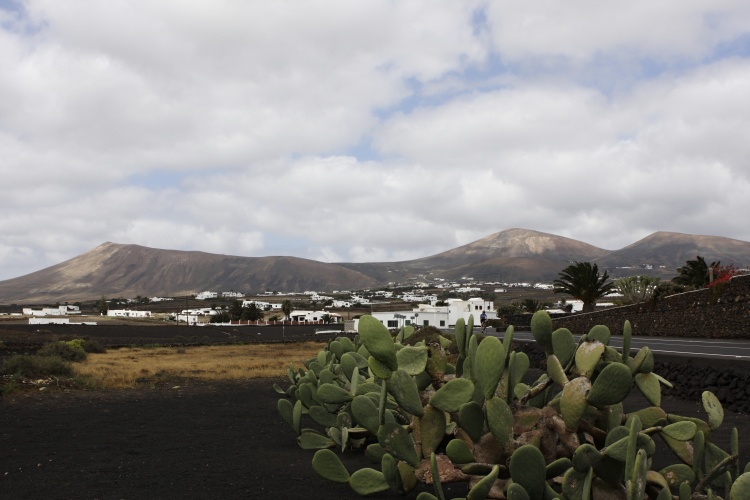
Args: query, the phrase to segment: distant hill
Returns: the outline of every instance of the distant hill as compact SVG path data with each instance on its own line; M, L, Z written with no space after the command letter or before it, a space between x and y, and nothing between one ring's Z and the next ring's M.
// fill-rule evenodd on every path
M376 286L378 281L342 266L293 257L239 257L192 251L163 250L134 245L126 245L107 242L77 257L56 265L21 277L0 282L0 302L5 303L72 301L94 299L99 297L174 296L188 295L205 290L221 291L310 290L329 290L349 287L355 282L364 287Z
M434 255L409 261L381 263L326 263L294 257L244 257L148 248L143 246L105 243L73 259L27 275L0 282L0 303L47 303L96 299L100 297L172 296L189 295L203 290L257 292L268 290L287 291L330 291L340 289L355 290L385 285L392 282L406 283L438 278L450 279L471 278L484 281L519 282L551 282L562 269L574 261L594 261L614 278L634 274L652 274L668 279L688 260L700 255L709 262L717 260L742 267L750 266L750 243L721 237L658 232L620 250L610 251L568 238L530 230L514 228L499 232L463 246Z
M559 271L574 261L586 261L599 259L610 252L573 239L530 230L514 228L493 234L469 244L431 256L414 260L390 263L341 263L340 265L373 277L381 281L399 281L420 276L456 279L463 277L471 277L478 280L512 282L531 281L538 282L557 278Z
M598 259L599 265L611 268L629 266L633 268L640 268L645 264L651 264L655 270L661 269L662 274L674 277L676 268L683 266L686 261L695 259L697 255L703 256L708 263L719 261L724 265L732 264L741 267L750 265L750 243L739 240L715 236L693 235L670 232L657 232L639 241Z

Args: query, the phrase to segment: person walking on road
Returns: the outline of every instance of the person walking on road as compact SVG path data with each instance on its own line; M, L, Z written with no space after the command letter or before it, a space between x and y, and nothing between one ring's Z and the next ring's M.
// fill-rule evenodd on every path
M481 331L484 335L487 324L487 315L485 311L483 311L480 316L481 327Z

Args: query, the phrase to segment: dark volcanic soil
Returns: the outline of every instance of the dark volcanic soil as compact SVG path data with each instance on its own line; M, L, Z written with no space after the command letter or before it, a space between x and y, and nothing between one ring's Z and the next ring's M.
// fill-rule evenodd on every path
M190 381L172 385L103 392L52 388L14 393L0 400L0 499L206 499L263 498L308 499L357 498L348 486L329 482L319 477L311 468L313 452L299 449L293 432L277 413L276 407L279 396L273 389L274 382L287 388L286 380L256 379L238 382L212 383ZM724 424L711 438L722 449L729 450L729 436L733 425L740 429L740 463L743 468L750 458L750 441L747 437L747 415L726 412ZM662 406L669 412L706 419L700 403L665 397ZM348 451L342 456L349 470L371 466L360 453ZM649 406L635 390L626 402L626 411ZM466 486L462 484L445 486L446 498L466 496ZM660 453L656 459L664 465L678 461L668 453ZM373 498L398 498L388 492ZM315 426L310 420L304 420L303 427ZM418 493L413 492L405 498L415 498ZM657 439L659 449L667 448Z
M347 485L337 485L320 478L311 468L312 452L299 449L293 432L276 412L277 395L272 387L274 382L284 384L282 380L257 379L243 382L211 384L190 382L178 387L164 387L102 392L48 390L14 394L0 403L0 498L50 499L54 498L109 499L180 498L185 499L260 498L319 499L356 497ZM366 465L359 453L353 461L347 460L352 469ZM462 489L455 487L450 490L457 494ZM374 498L390 498L386 493Z
M15 394L0 403L0 498L50 499L54 498L109 499L180 498L184 499L255 498L322 499L356 497L349 487L323 480L310 468L313 452L299 449L292 431L276 412L277 395L272 388L274 382L285 383L280 380L259 379L249 381L216 384L188 383L178 387L163 387L103 392L49 390ZM721 429L713 438L716 443L727 450L732 426L747 427L747 416L728 413ZM662 405L671 412L705 418L699 404L669 398ZM349 470L369 466L361 455L347 452ZM446 489L447 498L466 495L465 485L459 484ZM750 439L742 441L741 462L743 467L750 455ZM661 456L666 463L677 462L674 458ZM391 494L384 493L374 498L392 498Z

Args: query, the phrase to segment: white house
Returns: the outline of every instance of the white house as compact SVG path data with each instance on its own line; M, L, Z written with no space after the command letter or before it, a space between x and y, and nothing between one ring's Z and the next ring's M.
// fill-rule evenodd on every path
M272 303L263 301L251 300L244 300L242 303L242 307L248 307L254 304L258 308L262 310L282 310L282 303Z
M152 316L151 311L140 311L134 310L123 309L119 310L107 310L107 316L112 317L120 317L141 318L150 317Z
M326 315L330 317L331 322L340 322L341 315L324 311L306 311L300 310L298 311L293 311L290 316L290 319L295 322L318 322L323 321L323 316Z
M202 300L213 299L218 297L218 292L204 291L197 294L196 297L197 300Z
M405 325L424 326L433 326L437 328L445 328L454 326L458 318L463 318L467 322L470 316L474 316L474 325L479 326L481 322L480 317L483 311L489 319L496 319L497 317L492 301L486 301L480 298L472 298L466 301L459 299L448 299L446 306L435 306L427 304L419 304L417 308L409 310L384 312L373 312L372 316L379 320L387 327L393 329L399 329Z
M55 307L48 307L40 309L24 308L22 309L23 315L30 316L61 316L75 314L81 314L79 306L67 305Z

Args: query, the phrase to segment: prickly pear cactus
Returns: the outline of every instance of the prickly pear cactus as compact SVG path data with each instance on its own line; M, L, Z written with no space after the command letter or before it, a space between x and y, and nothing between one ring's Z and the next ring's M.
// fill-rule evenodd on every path
M513 327L499 337L473 335L473 325L458 320L454 334L433 335L417 342L418 334L411 326L394 334L370 315L362 318L358 337L335 339L300 368L288 368L289 388L274 387L284 397L278 401L278 411L296 435L301 448L316 451L311 463L314 471L331 481L348 485L356 494L409 493L421 483L433 485L435 495L422 491L417 498L443 498L442 482L469 481L468 498L568 499L619 498L630 500L688 498L749 498L750 475L739 466L737 431L733 433L730 454L710 440L711 432L720 426L724 415L719 400L708 391L701 396L707 420L668 414L660 406L662 386L670 383L653 372L653 354L646 346L631 356L629 321L622 330L624 348L620 352L608 345L613 333L599 325L577 339L568 329L555 329L546 311L533 314L532 335L547 357L545 369L530 370L528 355L513 350ZM373 462L373 467L349 472L337 454L359 451ZM657 443L664 443L674 456L675 463L658 471L650 470ZM633 389L641 392L651 406L625 409L623 403Z

